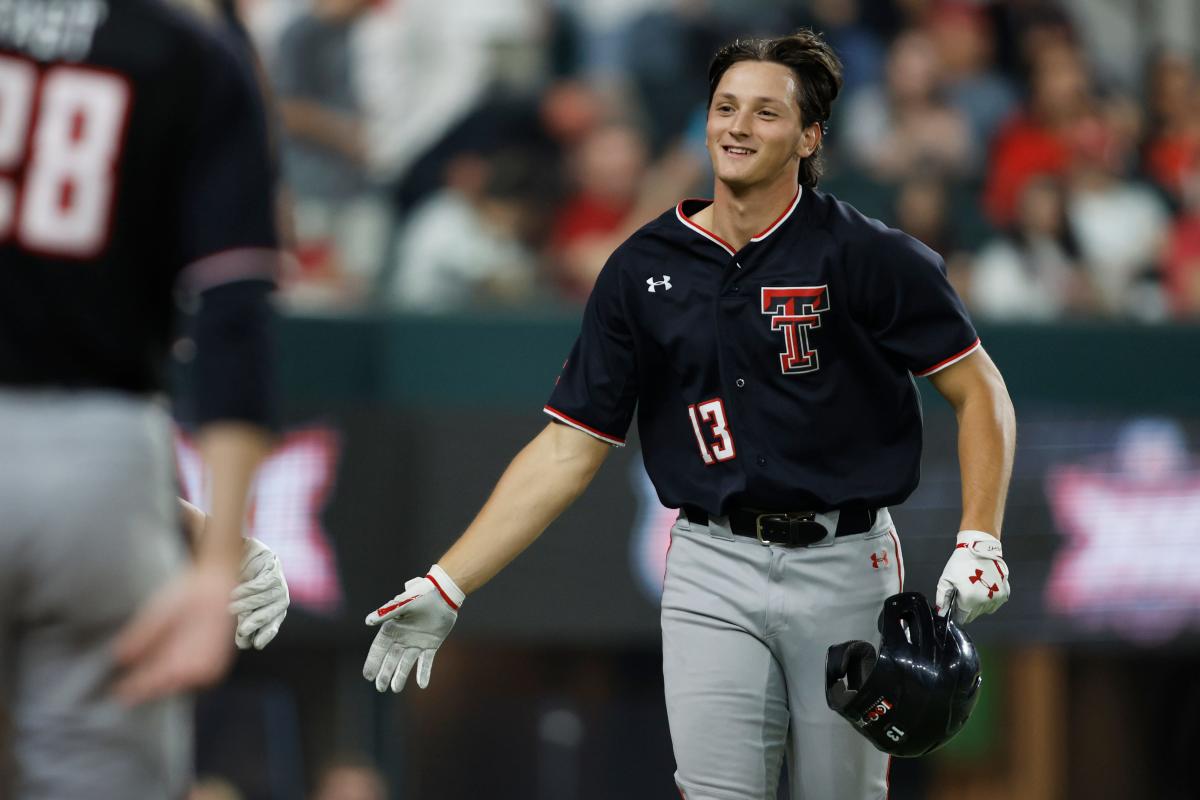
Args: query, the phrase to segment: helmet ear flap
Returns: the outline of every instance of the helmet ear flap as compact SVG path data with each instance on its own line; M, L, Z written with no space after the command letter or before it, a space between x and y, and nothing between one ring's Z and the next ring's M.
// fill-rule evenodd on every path
M844 709L855 699L866 683L877 661L877 656L874 646L864 641L850 641L829 648L827 655L826 675L827 691L827 701L834 710Z

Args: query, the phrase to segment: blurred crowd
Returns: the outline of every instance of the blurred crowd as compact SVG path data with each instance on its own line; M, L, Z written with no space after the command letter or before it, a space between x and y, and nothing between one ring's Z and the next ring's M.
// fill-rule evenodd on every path
M913 235L944 256L952 280L979 319L1030 322L1102 317L1152 322L1200 318L1200 6L1189 0L588 0L238 0L243 18L259 47L276 110L285 210L297 254L283 293L290 308L337 310L372 307L427 313L573 306L583 302L608 255L628 234L684 197L712 194L704 131L707 63L718 46L738 35L775 35L806 25L824 33L845 63L845 83L826 136L827 174L820 188Z

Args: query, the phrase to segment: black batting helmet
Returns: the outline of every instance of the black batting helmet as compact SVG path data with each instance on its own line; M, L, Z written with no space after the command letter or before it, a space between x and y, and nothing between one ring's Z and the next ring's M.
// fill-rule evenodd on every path
M885 601L878 623L881 638L878 651L867 641L850 641L828 648L826 668L826 694L828 706L846 719L879 749L894 756L911 757L921 756L943 745L963 727L976 703L982 679L978 655L970 639L948 616L939 618L921 593L910 592L891 596Z

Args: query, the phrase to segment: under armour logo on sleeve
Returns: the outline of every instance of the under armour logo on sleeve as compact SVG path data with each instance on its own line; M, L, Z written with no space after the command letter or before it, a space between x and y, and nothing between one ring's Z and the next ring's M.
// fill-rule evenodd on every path
M665 291L669 291L672 287L670 275L664 275L662 279L657 281L652 278L648 278L646 282L648 286L648 292L652 293L656 293L656 288L661 286Z

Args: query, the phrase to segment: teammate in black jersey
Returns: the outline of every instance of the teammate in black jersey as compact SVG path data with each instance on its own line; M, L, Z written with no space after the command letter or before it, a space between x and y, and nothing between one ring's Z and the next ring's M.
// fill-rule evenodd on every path
M824 127L841 84L841 65L827 44L809 30L777 39L736 41L719 51L710 70L706 140L715 175L714 199L684 201L635 233L610 256L588 301L581 332L545 410L554 420L515 459L468 530L428 573L366 619L380 626L363 671L379 690L400 691L414 665L424 688L437 649L454 624L461 603L535 539L586 487L613 445L621 446L636 412L646 468L663 503L682 512L672 531L662 609L665 690L680 792L688 800L772 800L786 758L793 799L879 800L887 794L887 758L825 704L825 659L828 646L848 640L874 641L882 601L903 589L903 558L887 507L904 501L916 486L922 440L916 377L928 377L957 413L964 508L956 545L936 592L943 611L956 593L958 622L995 610L1009 595L1008 575L998 540L1014 445L1013 411L1001 376L985 352L937 254L817 189Z
M0 767L0 795L28 798L179 798L190 775L190 713L179 692L218 679L229 663L234 625L227 608L243 551L241 532L247 486L265 448L272 416L268 297L279 260L265 114L245 49L220 26L155 0L11 0L0 15L0 509L0 676L11 729L11 752ZM159 399L178 293L195 306L195 396L191 398L203 453L214 475L212 510L193 565L186 567L173 491L170 420Z

